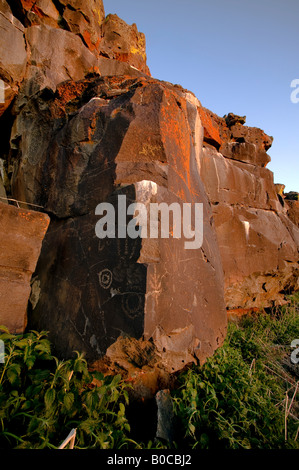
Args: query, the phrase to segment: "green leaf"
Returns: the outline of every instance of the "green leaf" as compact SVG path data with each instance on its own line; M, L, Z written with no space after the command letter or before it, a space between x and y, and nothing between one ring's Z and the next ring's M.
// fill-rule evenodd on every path
M6 370L7 377L9 381L12 385L16 383L18 380L21 370L21 368L19 364L15 363L8 367L7 372Z
M190 433L194 435L196 429L194 425L191 423L189 423L189 427L188 425Z
M56 394L55 389L51 388L47 390L44 397L44 401L46 406L46 409L49 410L54 402L55 400Z
M104 380L104 376L103 373L101 373L97 371L94 371L96 372L92 372L94 373L92 374L96 380L100 381L100 382Z
M46 355L50 355L51 353L51 346L49 341L45 339L42 339L35 347L35 351L37 351L41 353L45 353Z
M67 411L68 411L72 408L74 401L74 395L71 391L64 396L64 405Z
M15 346L21 349L26 348L28 345L28 339L26 338L24 338L20 340L15 342Z
M125 407L123 403L120 403L119 406L119 410L118 415L120 416L124 416L125 414Z
M0 331L4 331L2 332L9 334L9 330L6 326L2 325L0 325Z
M26 361L26 364L29 370L32 369L32 368L34 365L36 358L36 357L32 355L28 357Z

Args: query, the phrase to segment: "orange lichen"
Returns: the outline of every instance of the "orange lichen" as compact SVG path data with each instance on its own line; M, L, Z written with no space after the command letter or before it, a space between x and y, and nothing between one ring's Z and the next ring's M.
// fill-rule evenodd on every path
M203 125L204 131L204 140L210 143L216 143L217 147L220 147L222 143L218 127L213 122L211 118L205 110L204 108L198 108L199 113L202 125Z
M22 5L23 7L26 11L30 11L34 6L36 2L36 0L21 0Z
M87 30L86 29L83 33L83 38L86 44L90 51L98 51L100 43L100 38L98 38L96 43L95 43L92 41L90 32Z
M68 81L61 84L57 87L57 95L61 105L64 105L80 96L86 87L86 83L84 81L78 82L72 81Z
M259 312L260 310L260 308L255 308L251 307L253 308L245 308L247 309L242 308L227 310L228 319L234 320L232 319L236 318L239 318L245 315L254 314L252 313Z
M164 102L161 108L161 116L160 120L162 140L164 147L168 149L168 154L172 160L168 162L179 176L186 184L191 189L190 164L191 145L190 136L190 130L187 121L185 105L179 107L171 91L165 90Z

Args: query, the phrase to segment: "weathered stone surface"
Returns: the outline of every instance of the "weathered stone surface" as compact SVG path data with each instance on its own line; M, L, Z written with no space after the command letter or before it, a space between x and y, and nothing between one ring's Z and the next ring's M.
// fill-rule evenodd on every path
M224 157L235 160L259 166L264 167L272 160L267 153L273 142L273 138L268 136L261 129L244 126L245 121L245 117L237 116L231 113L223 118L221 118L205 108L201 107L199 111L202 121L204 129L204 140L205 146L211 146L216 148Z
M298 257L299 231L284 214L278 214L273 211L249 208L220 203L214 207L213 211L219 245L221 253L225 280L225 296L227 309L242 309L270 307L274 303L279 304L284 302L283 292L292 289L298 289Z
M284 196L284 192L285 186L286 185L277 183L276 185L275 183L275 187L277 194L281 196L282 197Z
M0 102L0 116L7 109L13 100L22 84L21 91L18 97L17 108L22 105L26 99L46 87L51 88L54 92L57 85L66 80L80 80L90 73L94 72L104 75L121 75L139 76L143 73L150 75L146 62L145 38L143 34L138 32L136 25L129 26L115 15L109 15L106 19L102 0L93 0L86 3L80 0L60 1L53 2L42 0L20 0L8 2L1 0L0 7L1 14L0 21L0 27L4 33L0 39L0 81ZM3 93L6 99L1 103Z
M10 3L15 16L20 20L25 27L44 24L52 27L65 29L81 37L87 47L94 50L99 43L101 35L101 25L105 18L104 6L102 0L90 0L87 2L80 0L59 0L55 1L47 0L11 0L7 3Z
M18 150L12 189L15 196L40 205L58 218L50 226L36 272L41 288L40 298L30 317L31 327L51 329L53 339L61 354L68 355L75 349L85 351L89 360L95 360L107 354L112 361L114 346L119 338L127 336L153 342L158 362L170 374L196 359L203 361L224 341L226 317L223 295L223 273L209 203L199 176L199 163L203 133L197 110L199 103L182 92L176 93L173 88L152 79L123 77L108 78L91 78L78 83L70 82L45 102L42 93L30 101L22 110L16 121L14 142ZM184 239L128 239L98 240L95 234L96 217L95 208L100 202L109 201L116 204L119 194L127 195L129 202L155 202L204 203L204 242L200 249L184 250ZM40 153L33 152L38 137ZM60 338L56 335L57 328L64 332ZM127 349L130 340L124 340Z
M136 24L129 25L122 20L116 15L107 15L104 24L103 22L102 31L103 37L100 44L100 51L101 55L124 62L128 63L142 72L151 75L146 64L146 41L143 33L138 32Z
M293 223L299 227L299 201L297 200L287 200L287 212L288 216Z
M5 202L6 200L6 193L2 178L0 175L0 202Z
M298 234L296 209L287 205L283 191L284 185L275 186L272 172L265 168L270 159L267 153L274 139L266 135L261 129L244 126L245 118L231 114L222 118L201 107L200 112L204 128L204 147L200 162L200 174L212 205L219 245L223 264L225 280L225 297L227 308L235 314L269 306L273 303L281 304L284 300L284 293L298 288Z
M23 34L24 34L24 29L22 24L13 16L9 6L5 0L0 0L0 32L0 81L0 117L11 103L18 91L19 86L24 76L27 62L27 56Z
M156 437L165 441L172 443L174 439L175 432L175 415L173 407L173 400L170 393L170 390L160 390L156 395L156 400L158 412L157 415L157 426Z
M233 113L228 113L228 115L225 115L224 118L226 123L228 127L231 127L237 123L242 125L245 124L246 120L246 116L240 116L236 115Z
M27 28L25 32L28 50L30 55L30 60L27 67L26 76L26 82L22 90L22 94L29 96L46 87L50 87L54 92L58 84L69 79L78 80L82 79L87 74L97 70L97 59L82 42L80 38L68 31L58 29L42 24Z
M26 315L27 311L27 305L31 289L30 284L31 276L35 269L37 261L45 234L50 220L48 216L42 213L20 209L7 204L0 203L0 244L1 248L0 255L0 324L5 326L9 329L11 333L19 333L23 332L27 321Z
M219 150L225 157L253 164L257 166L265 167L271 160L270 156L266 153L273 143L273 138L268 136L261 129L244 126L239 122L237 122L229 127L230 133L230 139L222 144Z
M225 143L221 146L220 151L225 157L235 160L263 167L265 167L271 160L269 156L266 152L262 150L258 150L256 144L246 141L242 142L229 142Z
M38 24L47 24L51 26L58 27L60 16L58 11L53 2L48 0L7 0L10 4L14 14L22 23L26 27Z
M274 184L272 172L260 166L260 162L253 158L247 153L249 163L227 158L212 148L204 148L201 157L200 174L209 198L212 204L217 236L223 264L225 283L225 299L228 310L236 312L246 312L250 309L256 309L270 306L274 303L279 304L284 303L284 293L298 288L298 230L290 220L296 221L296 217L293 213L287 217L287 208L282 197L277 194L277 189ZM253 129L253 135L261 136L264 141L263 133ZM252 156L256 155L255 150L255 144L252 143ZM245 160L241 154L239 160Z
M245 126L240 124L241 123L237 123L230 128L231 134L233 139L240 142L243 140L247 142L256 146L257 150L263 152L267 152L271 148L273 141L273 137L267 135L263 130L258 128Z
M276 211L281 210L281 206L277 196L273 180L273 173L269 170L252 164L248 164L226 158L223 155L212 148L204 148L202 154L200 170L201 178L203 179L208 196L210 200L213 204L224 203L233 205L238 204L250 207Z
M216 124L210 111L202 107L200 107L199 112L201 120L204 130L204 142L211 145L217 149L219 149L222 143L222 139L220 133L220 127Z
M102 0L89 0L88 2L80 0L58 0L65 7L63 11L63 19L70 31L80 36L87 47L93 52L98 53L99 51L99 46L102 35L102 24L105 19L105 14Z
M3 163L4 163L2 159L0 159L0 202L7 202L7 199L5 187L3 179L4 177Z

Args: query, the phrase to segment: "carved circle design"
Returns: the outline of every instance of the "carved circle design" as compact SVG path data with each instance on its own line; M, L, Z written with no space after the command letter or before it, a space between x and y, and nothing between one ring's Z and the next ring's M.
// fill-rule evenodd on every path
M128 294L123 296L122 301L122 307L124 312L128 318L132 319L132 320L137 318L141 314L142 300L142 295L135 293L131 293L133 294Z
M113 277L112 272L108 269L107 268L103 270L98 274L99 278L99 282L100 286L104 289L109 289L112 283Z

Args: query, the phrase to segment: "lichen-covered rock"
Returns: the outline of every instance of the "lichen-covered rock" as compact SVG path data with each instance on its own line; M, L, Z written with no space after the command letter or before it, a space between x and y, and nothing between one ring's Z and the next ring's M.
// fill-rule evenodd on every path
M17 118L12 139L18 149L18 160L14 162L15 170L12 181L12 192L17 197L42 206L55 217L48 231L36 273L41 289L39 301L30 316L30 326L49 330L58 350L64 355L70 355L74 349L84 351L91 362L107 355L113 360L114 343L125 336L153 342L157 360L156 365L171 373L196 360L204 361L223 341L226 329L226 314L223 295L223 274L209 202L199 176L199 166L203 131L197 110L199 105L195 98L183 91L149 78L112 77L106 78L91 78L78 82L66 82L56 94L44 99L42 92L24 106ZM199 249L185 250L184 239L97 239L95 229L98 218L95 214L96 205L104 201L116 204L118 195L126 195L128 202L159 203L203 203L204 241ZM39 153L32 151L39 143ZM57 329L63 333L57 336Z
M80 0L59 0L60 4L64 7L62 15L63 15L63 20L70 31L80 36L85 44L91 52L99 53L99 46L102 35L102 25L105 19L105 14L102 0L89 0L88 2Z
M100 53L106 57L118 60L119 61L128 63L140 71L150 75L149 69L146 64L146 45L145 34L138 32L136 24L129 25L122 20L116 15L109 14L106 18L102 28L103 37L100 44Z
M93 51L97 48L101 37L101 26L105 18L104 6L102 0L89 0L88 2L80 0L59 0L55 1L47 0L9 0L14 14L22 23L26 27L37 25L47 25L52 27L65 29L79 36L85 43L85 45Z

